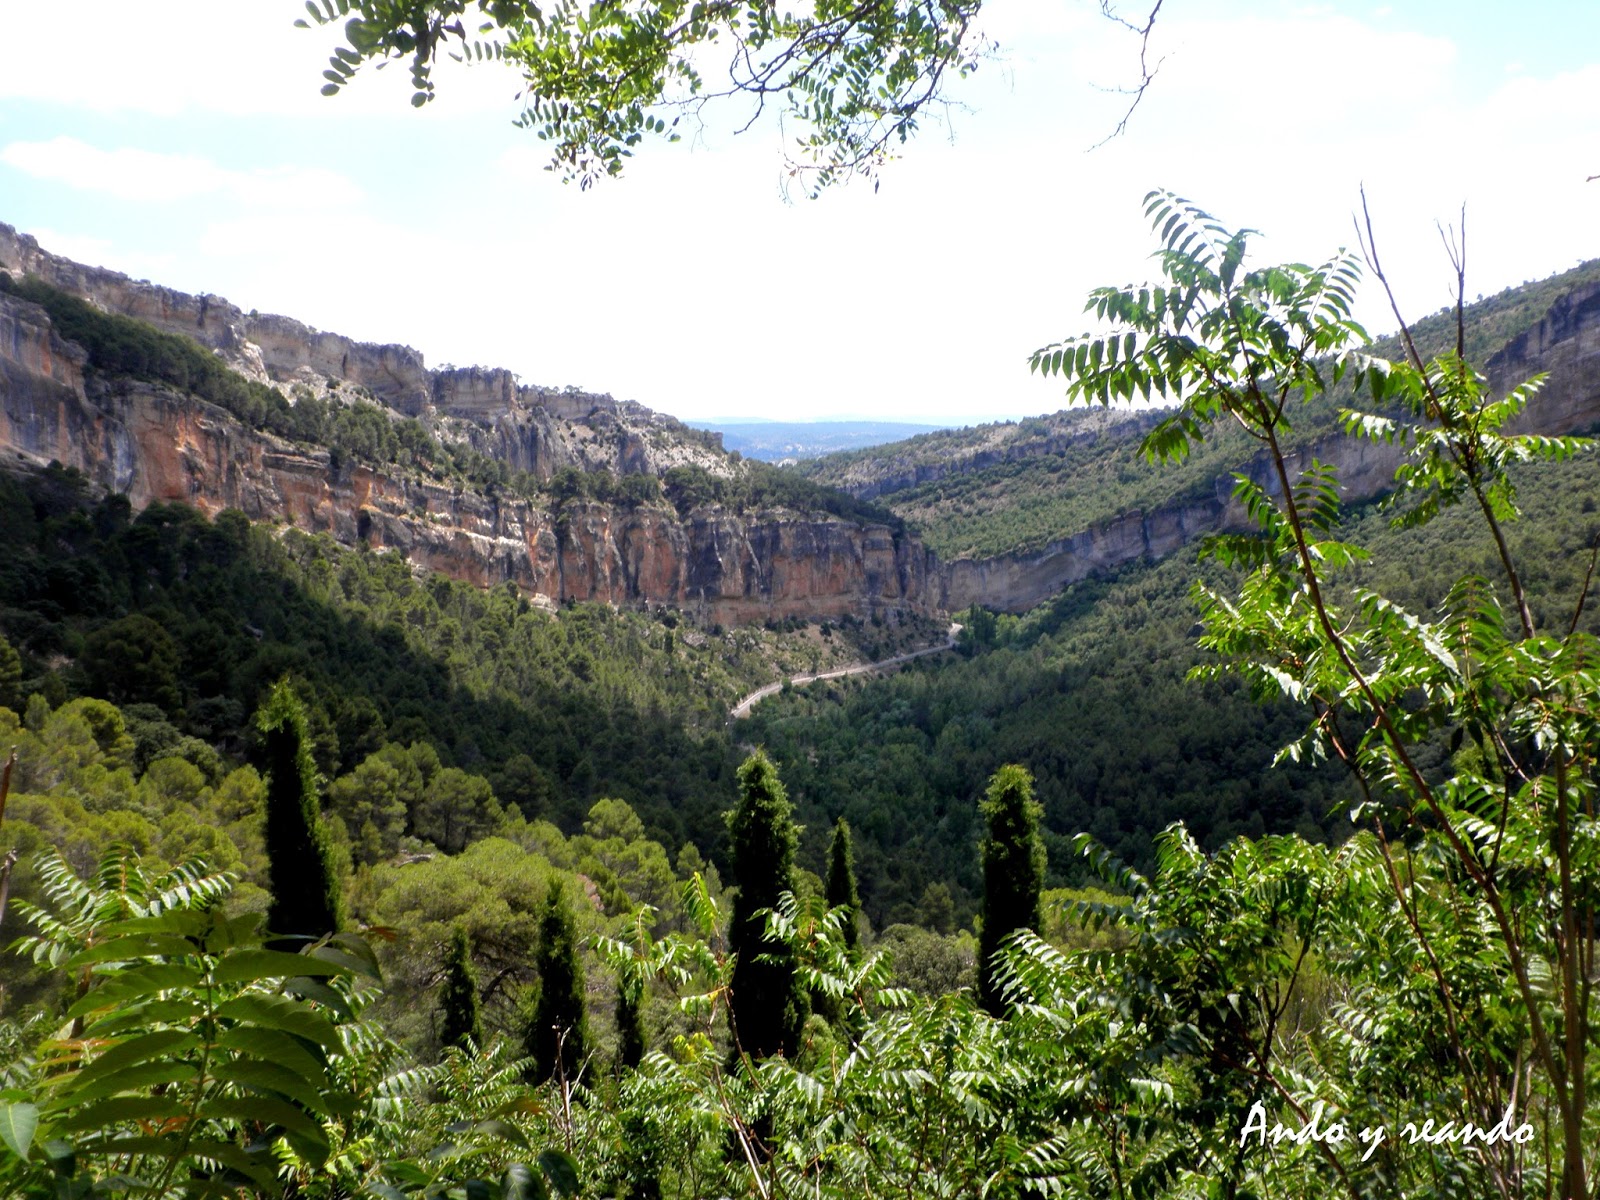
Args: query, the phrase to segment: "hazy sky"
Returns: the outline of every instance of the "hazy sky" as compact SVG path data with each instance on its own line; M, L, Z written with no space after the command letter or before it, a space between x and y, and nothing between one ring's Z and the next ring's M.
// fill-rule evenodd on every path
M512 126L517 77L498 66L442 74L440 101L413 111L403 68L364 73L336 99L318 95L328 37L292 28L298 0L76 0L71 6L0 0L9 48L0 71L0 219L38 237L46 249L367 340L412 344L431 362L508 366L527 382L611 392L684 417L875 418L962 424L1057 409L1060 386L1028 376L1028 351L1081 328L1088 288L1144 278L1151 242L1139 200L1154 185L1179 190L1230 224L1262 229L1261 258L1317 260L1350 241L1358 184L1366 183L1387 264L1409 312L1419 316L1449 301L1449 271L1433 223L1468 207L1470 292L1490 293L1600 253L1600 108L1600 3L1481 0L1324 4L1167 0L1152 50L1165 64L1124 137L1090 153L1115 124L1124 100L1104 91L1132 80L1138 47L1085 0L990 0L983 23L1005 56L950 93L966 107L923 131L880 183L785 202L776 126L735 137L732 111L689 144L648 148L620 179L584 193L542 170L541 142ZM1361 314L1377 333L1392 323L1371 287Z

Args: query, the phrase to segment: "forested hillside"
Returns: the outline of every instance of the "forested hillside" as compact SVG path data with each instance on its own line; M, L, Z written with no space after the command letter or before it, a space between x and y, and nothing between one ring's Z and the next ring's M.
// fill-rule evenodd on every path
M674 611L540 610L508 587L481 589L416 572L398 555L176 505L132 506L60 468L0 482L0 742L14 748L0 783L0 918L20 939L0 978L0 1191L17 1196L480 1197L1092 1197L1588 1195L1594 1131L1595 798L1600 460L1582 440L1507 433L1530 393L1492 394L1458 357L1395 365L1362 355L1344 315L1356 272L1349 258L1224 278L1244 244L1175 196L1153 195L1167 270L1195 282L1202 302L1177 310L1122 294L1127 355L1064 356L1058 369L1086 396L1157 370L1190 385L1180 436L1199 441L1230 420L1263 443L1284 489L1237 485L1257 528L1073 587L1025 617L968 611L957 661L922 660L889 678L785 690L729 739L724 707L741 687L776 670L891 649L934 630L893 621L735 631L699 627ZM1337 351L1374 406L1352 429L1410 450L1390 504L1345 509L1325 469L1294 466L1280 438L1291 398L1324 388L1311 348ZM1172 353L1192 333L1233 345L1237 357Z
M975 790L1002 763L1022 763L1035 772L1055 881L1081 883L1084 867L1067 851L1072 834L1088 830L1130 863L1150 864L1155 833L1180 819L1210 849L1235 837L1294 831L1316 840L1347 835L1352 791L1341 766L1270 766L1303 718L1291 705L1259 705L1241 684L1185 682L1185 674L1207 657L1195 644L1194 580L1220 577L1192 548L1155 565L1133 565L1110 578L1073 585L1058 600L1021 617L967 614L964 661L916 664L891 677L794 689L757 707L747 739L767 745L791 782L802 818L818 839L842 812L856 830L866 908L876 922L924 919L927 888L952 887L962 919L973 913L981 888L969 848L976 836ZM1518 478L1527 515L1510 533L1542 625L1571 612L1583 585L1588 549L1600 533L1600 465L1593 458L1530 469ZM1383 513L1370 506L1354 516L1346 535L1373 548L1373 559L1350 576L1349 587L1369 586L1421 612L1437 608L1451 579L1492 566L1495 545L1464 510L1454 510L1420 531L1389 530ZM1600 630L1592 607L1582 627Z
M287 673L308 707L318 769L332 781L347 775L384 746L428 742L446 765L487 777L501 803L572 830L597 797L620 796L635 804L655 833L675 848L687 841L715 850L731 767L722 721L733 698L777 674L890 652L934 634L933 624L850 622L805 628L702 629L670 609L648 614L580 604L552 616L505 586L487 591L437 575L420 577L399 555L340 547L327 538L251 523L228 511L211 521L184 505L151 505L135 516L122 496L96 497L79 476L56 471L33 477L0 476L0 632L20 653L11 699L58 705L82 694L133 707L139 769L176 743L211 772L248 748L247 722L267 686Z
M809 460L796 467L810 478L868 496L903 518L943 559L983 558L1038 548L1130 511L1143 512L1212 496L1229 473L1253 457L1260 449L1237 427L1220 427L1180 465L1159 467L1144 460L1139 443L1155 417L1074 410L1013 423L928 434L903 442ZM1554 302L1575 287L1600 279L1599 259L1550 278L1479 299L1465 308L1464 353L1469 361L1484 363L1511 339L1539 321ZM1305 444L1337 431L1337 411L1352 395L1340 389L1296 414L1291 444ZM1455 346L1455 315L1452 309L1418 321L1412 333L1425 358ZM1404 352L1396 337L1378 339L1373 352L1396 359Z

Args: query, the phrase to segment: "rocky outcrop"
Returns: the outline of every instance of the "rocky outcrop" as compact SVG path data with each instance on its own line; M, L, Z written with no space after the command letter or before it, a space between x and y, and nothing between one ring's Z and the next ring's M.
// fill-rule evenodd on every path
M810 478L869 501L952 476L980 471L998 465L1061 454L1069 449L1101 440L1141 436L1160 419L1156 412L1096 408L1063 411L1018 422L1006 422L970 429L934 432L860 458L826 456L801 464L799 469Z
M1014 612L1032 608L1072 582L1139 560L1159 559L1209 532L1248 527L1225 477L1209 493L1148 512L1128 512L1032 551L941 563L915 539L883 527L786 512L740 515L709 507L683 518L666 506L621 507L572 501L555 509L468 492L347 463L244 427L220 409L157 387L87 377L83 351L60 338L41 308L0 293L0 447L9 460L74 465L104 487L128 493L136 506L179 499L211 513L226 507L402 554L416 565L488 586L510 581L552 606L570 600L677 606L726 624L798 616L816 619L883 610L955 611L974 603ZM507 371L477 368L431 370L408 346L361 344L281 317L247 314L217 297L195 297L48 255L31 240L0 224L0 268L34 274L105 307L197 338L246 373L280 385L360 388L398 414L418 414L517 469L545 478L566 466L654 473L691 461L721 473L734 469L716 441L636 404L582 392L528 387ZM1573 290L1488 363L1491 379L1501 389L1539 371L1550 377L1522 424L1546 432L1586 430L1600 423L1600 284ZM1055 453L1089 439L1139 437L1153 420L1149 413L1059 414L976 438L968 430L961 456L920 447L892 474L901 487L1006 460ZM1368 498L1390 486L1400 453L1393 447L1329 436L1300 452L1336 466L1347 498ZM863 496L893 491L881 475L873 482L837 480ZM1263 458L1244 468L1271 493L1279 490Z
M975 603L1010 612L1027 611L1069 584L1138 560L1156 560L1208 533L1252 528L1243 510L1231 497L1232 479L1217 479L1213 496L1144 513L1130 512L1051 543L1037 551L942 563L940 603L949 612ZM1600 423L1600 283L1579 287L1557 301L1542 320L1492 357L1484 368L1492 387L1501 392L1541 373L1548 377L1514 428L1551 434L1593 431ZM1372 498L1391 488L1402 456L1399 447L1332 435L1316 441L1290 456L1291 479L1314 458L1336 469L1344 498L1353 502ZM1272 496L1282 491L1263 455L1249 463L1243 470Z
M183 334L214 350L244 375L291 390L295 385L367 396L401 416L425 418L443 436L465 441L545 480L564 467L658 474L674 466L695 464L718 476L734 470L716 435L690 430L669 416L608 395L524 385L508 370L483 367L428 369L420 352L403 345L365 343L315 329L289 317L245 311L221 297L184 293L47 253L34 239L0 223L0 269L37 277L111 312L139 318L167 332Z
M1049 599L1066 586L1136 561L1155 561L1210 533L1253 529L1244 508L1232 497L1232 475L1213 481L1213 494L1205 499L1172 504L1149 512L1131 511L1034 550L981 559L958 559L941 565L941 607L956 612L974 603L1002 611L1023 612ZM1314 458L1337 469L1343 494L1350 500L1367 499L1390 488L1402 455L1398 447L1341 437L1321 439L1289 457L1291 479ZM1258 457L1242 470L1270 495L1281 495L1281 487L1266 458Z
M127 493L137 509L156 501L182 501L209 513L234 507L256 520L281 520L312 532L399 553L418 566L488 587L509 581L552 606L568 600L679 607L728 625L790 616L833 617L884 610L928 611L935 591L933 558L912 539L896 537L888 528L782 512L743 516L708 507L683 520L667 506L622 507L572 502L555 510L391 475L359 464L334 465L326 452L308 450L245 427L224 411L191 397L146 384L84 378L82 351L57 336L42 308L0 293L0 443L8 459L38 466L53 460L76 468L107 489Z
M1551 432L1592 430L1600 420L1600 283L1579 287L1556 301L1538 324L1514 338L1490 359L1485 368L1493 386L1501 390L1518 385L1535 374L1547 373L1548 379L1520 423L1521 428Z

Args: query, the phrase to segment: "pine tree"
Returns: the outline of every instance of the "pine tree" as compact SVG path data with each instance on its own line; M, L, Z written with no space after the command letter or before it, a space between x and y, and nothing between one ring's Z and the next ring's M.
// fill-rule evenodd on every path
M853 953L857 948L859 941L859 927L860 897L854 872L851 829L841 816L836 822L830 844L829 867L825 891L826 901L830 909L844 907L849 910L842 931L846 947Z
M980 809L988 824L980 849L984 878L984 900L978 964L979 1001L993 1016L1004 1017L1008 1006L996 988L991 961L1002 941L1021 928L1038 929L1041 923L1040 900L1047 858L1037 827L1043 810L1033 798L1031 774L1021 766L1005 765L993 775Z
M464 930L458 926L454 931L448 954L440 996L441 1020L440 1043L442 1047L483 1047L483 1033L476 976L471 962L468 939Z
M558 1066L564 1079L570 1083L577 1083L587 1054L587 1032L584 975L579 957L575 918L564 887L552 879L541 918L536 963L538 980L533 989L524 1031L524 1047L534 1061L534 1082L541 1083L556 1075Z
M758 749L737 771L741 794L737 807L727 815L735 892L728 939L737 957L731 984L730 1014L741 1051L757 1059L781 1052L790 1057L795 1054L809 1005L787 947L765 939L766 920L756 912L776 907L783 892L794 892L793 866L797 836L785 790L771 761ZM776 961L757 961L764 955Z
M316 770L310 750L304 710L286 680L279 680L257 714L263 772L267 777L265 837L271 903L267 916L267 929L280 936L317 938L338 931L342 924L342 897L325 830L320 820L316 791Z

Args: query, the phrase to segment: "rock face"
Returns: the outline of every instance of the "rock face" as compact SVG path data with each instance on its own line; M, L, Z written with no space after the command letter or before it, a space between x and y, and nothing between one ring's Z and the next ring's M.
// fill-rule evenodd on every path
M955 475L979 471L997 465L1060 454L1070 448L1099 440L1142 436L1160 417L1154 412L1095 408L1063 411L1017 423L1007 422L959 432L940 431L899 444L899 453L878 452L869 460L814 459L800 467L807 476L866 500L876 499Z
M1031 552L941 563L915 539L875 526L780 511L746 516L706 507L682 520L672 508L572 502L553 509L389 474L280 441L195 398L148 385L92 377L81 349L59 338L43 309L0 292L0 452L7 461L75 466L102 486L129 494L135 506L178 499L211 513L226 507L403 554L414 564L487 586L509 581L553 606L567 600L676 606L728 624L797 616L815 619L884 610L955 611L975 603L1013 612L1032 608L1074 581L1138 560L1156 560L1209 532L1246 526L1226 478L1204 500L1120 515ZM249 314L214 296L191 296L47 254L32 240L0 224L0 268L32 274L101 306L198 339L246 374L269 383L326 390L330 380L362 390L397 414L415 415L542 479L565 467L655 473L690 462L720 475L736 469L715 440L643 407L606 396L525 386L504 369L432 369L408 346L363 344L280 317ZM1490 378L1501 389L1540 371L1551 377L1522 424L1547 432L1586 430L1600 423L1600 284L1573 290L1489 362ZM836 480L860 495L874 495L1009 457L1052 453L1083 439L1135 437L1149 427L1149 413L1044 418L1021 447L983 443L961 463L911 455L894 481ZM1327 439L1303 451L1337 467L1348 499L1370 498L1391 484L1397 449L1340 437ZM1244 468L1270 493L1279 490L1262 458Z
M831 617L885 610L927 611L935 592L932 557L913 539L897 537L887 528L780 512L740 517L712 507L683 519L664 505L626 509L595 503L569 503L556 510L397 477L355 463L336 467L324 451L310 451L245 427L222 410L187 395L141 383L85 378L83 351L57 336L43 308L0 293L0 443L6 460L40 466L52 460L77 468L108 489L127 493L137 509L156 501L183 501L207 512L236 507L255 520L282 519L302 529L401 553L417 566L488 586L510 581L552 606L570 599L629 605L672 605L729 624L795 616Z
M1213 494L1203 501L1161 507L1149 513L1133 511L1051 543L1038 550L983 559L958 559L941 565L941 601L947 611L957 611L975 603L1003 611L1022 613L1048 599L1068 585L1137 560L1156 561L1209 533L1247 530L1252 527L1242 506L1232 497L1232 476L1213 480ZM1398 447L1339 437L1319 441L1289 458L1292 479L1313 457L1338 469L1342 493L1350 500L1368 499L1389 487L1402 456ZM1247 464L1242 471L1270 495L1281 495L1281 488L1264 455Z
M1537 373L1548 373L1548 380L1519 424L1523 428L1549 432L1590 430L1600 422L1600 283L1575 289L1555 302L1536 326L1515 337L1489 360L1485 372L1499 390L1515 386Z
M1070 584L1138 559L1155 560L1208 533L1250 528L1247 516L1231 497L1232 479L1217 479L1212 496L1202 502L1124 514L1032 552L978 560L958 560L941 564L941 604L951 612L975 603L1006 611L1025 612ZM1555 303L1540 323L1514 339L1490 359L1484 368L1493 388L1503 392L1542 372L1549 377L1516 425L1517 432L1567 433L1591 431L1600 425L1600 283L1578 287ZM1402 455L1397 447L1339 436L1319 440L1290 458L1291 477L1313 458L1336 467L1344 497L1350 501L1366 500L1390 488ZM1263 455L1246 466L1244 472L1273 496L1282 492Z
M522 385L509 370L476 367L429 370L421 353L404 345L364 343L309 327L288 317L244 311L221 297L190 295L47 253L34 239L0 223L0 269L36 277L109 311L141 319L163 330L194 338L251 378L289 388L296 383L322 392L333 382L368 396L401 416L426 417L448 435L469 441L476 449L505 458L514 469L529 471L543 480L564 467L659 474L672 466L695 464L718 476L731 471L718 435L689 430L674 419L637 403L603 395Z

